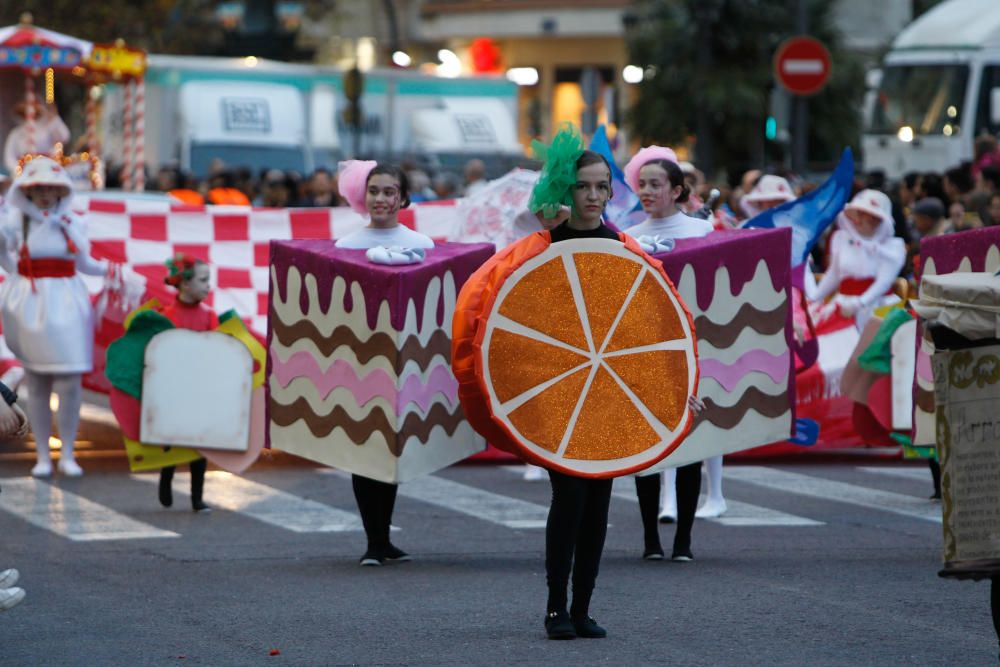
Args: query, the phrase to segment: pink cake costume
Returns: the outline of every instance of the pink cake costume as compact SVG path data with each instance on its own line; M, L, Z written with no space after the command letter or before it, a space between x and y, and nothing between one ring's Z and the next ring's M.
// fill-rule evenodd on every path
M109 263L91 258L86 224L83 218L71 212L72 184L65 170L51 158L39 156L27 162L12 186L7 200L13 212L0 227L0 264L11 276L0 289L0 315L7 344L25 368L30 397L28 413L38 448L38 463L32 471L36 476L49 476L52 471L48 446L51 418L48 397L54 390L60 397L59 430L63 442L59 470L73 477L83 473L72 456L82 397L81 376L93 368L94 315L88 291L79 274L106 275ZM32 202L31 188L58 188L59 195L54 204L44 209Z
M368 540L362 566L409 559L407 555L389 542L389 529L398 484L423 476L481 451L486 446L469 425L458 401L458 384L450 368L451 324L459 288L493 252L492 244L434 244L430 239L398 224L398 209L407 203L405 177L397 169L355 162L341 165L340 190L353 208L377 211L371 225L342 238L335 246L328 241L273 241L270 248L271 282L268 325L267 432L269 446L352 473L352 484ZM377 194L365 193L369 180Z

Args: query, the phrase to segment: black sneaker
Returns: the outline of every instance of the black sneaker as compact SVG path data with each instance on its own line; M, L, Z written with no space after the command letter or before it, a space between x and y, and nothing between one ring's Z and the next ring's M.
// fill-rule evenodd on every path
M392 562L408 562L412 560L410 555L395 546L390 544L384 555L384 560Z
M382 566L385 558L383 554L370 550L361 557L359 564L362 566Z
M694 560L694 558L690 548L674 548L672 553L671 560L675 562L689 562Z
M575 630L576 636L583 638L605 638L607 634L606 630L597 624L598 623L590 616L572 620L572 624Z
M545 618L544 624L548 639L555 640L561 640L576 639L577 633L574 624L570 619L569 614L565 611L554 611L548 613Z
M204 502L199 500L200 501L192 501L192 510L197 513L208 513L212 512L212 508Z
M644 560L653 561L660 561L665 559L665 555L663 550L659 547L655 548L647 548L642 556Z

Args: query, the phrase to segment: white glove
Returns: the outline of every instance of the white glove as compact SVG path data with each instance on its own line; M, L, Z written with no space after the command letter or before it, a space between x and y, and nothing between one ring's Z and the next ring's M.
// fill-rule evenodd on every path
M421 262L425 259L426 254L424 249L418 248L405 248L397 246L388 247L376 246L366 250L366 256L372 263L388 265L400 265L413 264Z
M643 251L650 254L673 251L675 245L675 239L661 235L651 236L643 235L636 239Z
M840 312L844 317L851 318L855 316L861 307L860 297L856 296L839 295L833 300Z

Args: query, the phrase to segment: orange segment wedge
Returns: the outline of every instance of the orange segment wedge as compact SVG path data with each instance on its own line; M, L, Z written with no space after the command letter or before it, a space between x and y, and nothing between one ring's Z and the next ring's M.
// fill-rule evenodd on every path
M456 322L475 322L481 329L476 346L456 348L476 353L474 383L460 381L460 395L471 423L498 446L538 464L578 476L611 477L639 471L661 460L678 446L691 425L687 397L697 391L696 343L690 316L659 263L645 255L631 239L624 243L597 239L571 240L539 247L540 234L520 241L530 253L516 246L483 268L484 275L474 283L479 314L456 317ZM457 354L452 363L468 369L469 361Z
M570 290L569 281L561 259L556 258L539 267L523 280L518 282L505 298L498 313L520 324L580 349L587 349L587 343L574 301L561 299L556 295L567 294ZM544 303L545 307L540 308L539 303Z

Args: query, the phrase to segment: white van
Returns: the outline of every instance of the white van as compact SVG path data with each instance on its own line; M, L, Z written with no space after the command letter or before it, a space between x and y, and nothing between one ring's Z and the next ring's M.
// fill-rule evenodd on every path
M973 158L974 137L984 131L997 135L1000 130L1000 0L946 0L923 15L904 29L895 40L883 63L880 81L868 100L862 144L865 171L880 169L893 179L911 171L943 171Z

